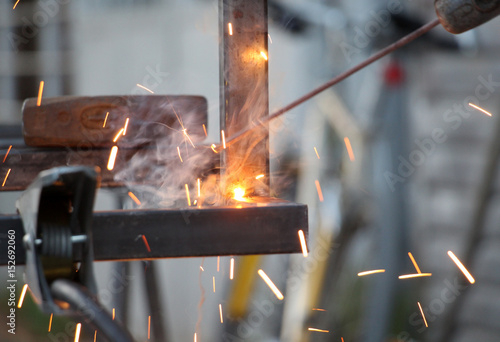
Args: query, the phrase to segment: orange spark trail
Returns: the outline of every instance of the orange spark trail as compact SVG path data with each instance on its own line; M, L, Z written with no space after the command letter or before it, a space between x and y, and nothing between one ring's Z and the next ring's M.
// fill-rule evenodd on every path
M42 96L43 95L44 81L41 81L40 83L38 96L37 101L37 106L41 106Z
M230 263L230 280L233 280L234 276L234 258L231 258Z
M116 319L115 318L115 308L112 308L112 320Z
M315 146L314 149L314 150L318 159L320 159L320 157L316 148Z
M206 137L208 135L207 132L205 124L201 125L203 126L203 129Z
M277 287L275 285L267 275L261 268L260 270L259 268L258 273L261 277L266 283L274 293L279 300L283 300L284 298L284 297Z
M189 189L187 184L185 184L185 187L187 199L188 206L191 206L191 202Z
M140 84L136 84L137 86L151 93L152 94L154 94L154 92L146 87Z
M113 140L113 142L117 142L117 141L120 137L124 131L124 130L125 129L121 128L116 135Z
M221 130L221 134L223 146L224 149L226 149L226 143L224 130Z
M198 196L199 197L201 197L201 181L199 177L197 180Z
M148 319L148 341L150 338L150 331L151 321L151 317L149 314Z
M268 57L264 51L261 51L260 53L263 58L267 61L268 59Z
M12 145L10 145L5 155L2 163L3 163L5 162L10 151L12 147Z
M321 332L325 333L329 333L329 330L325 330L313 328L308 328L308 331Z
M204 272L204 268L200 265L200 270Z
M323 309L317 308L312 308L313 311L320 311L324 312L327 310Z
M215 148L217 147L215 146L217 145L213 144L211 145L211 149L212 149L214 153L218 153Z
M118 152L118 148L117 146L113 146L111 149L109 158L107 166L107 169L111 171L114 167L116 158Z
M231 37L233 34L233 32L232 23L228 23L228 32Z
M81 330L81 323L78 323L76 327L75 338L74 337L74 342L79 342Z
M128 194L131 199L138 205L140 206L141 204L140 200L131 192L129 190Z
M411 252L408 252L408 254L418 274L422 273L419 268L418 265L415 260Z
M197 333L194 333L194 342L197 342Z
M475 283L475 280L470 273L461 262L455 255L452 251L448 251L447 253L452 260L454 261L457 266L462 272L464 274L471 284Z
M348 153L349 157L351 161L351 162L356 160L355 159L351 144L349 139L347 138L349 137L345 137L344 140Z
M213 292L215 293L216 292L215 287L215 278L213 275Z
M317 180L315 180L315 184L317 189L318 195L320 202L323 202L324 199L323 196L319 181Z
M109 112L107 112L103 123L103 129L105 127L109 114Z
M49 333L51 330L52 323L53 317L53 313L51 313L49 322L48 331Z
M484 113L489 116L492 116L492 114L482 108L471 103L469 103L469 107L470 106Z
M221 323L223 323L223 316L221 304L219 304L220 319Z
M428 327L428 324L424 313L420 303L418 301L417 303L419 308L423 319L426 327Z
M358 273L358 276L364 276L373 274L378 273L384 273L385 271L385 269L375 269L377 270L373 270L361 272Z
M268 32L268 38L271 44L273 44L272 39L270 34Z
M265 177L265 175L263 174L261 174L255 177L256 180L257 178L257 180Z
M20 1L21 0L17 0L13 7L13 9L15 9Z
M421 277L428 277L432 276L432 273L415 273L417 274L412 274L402 275L397 278L401 279L405 279Z
M180 161L183 162L183 159L182 159L179 146L177 146L177 150Z
M308 256L308 252L307 247L303 230L299 230L298 233L301 246L302 250L303 256L306 257Z
M129 118L126 118L126 119L123 129L123 136L127 135L126 134L129 122Z
M94 337L94 342L96 342L97 330L95 330Z
M9 168L2 184L2 186L3 188L9 175L11 171L11 169Z
M146 247L148 252L152 252L151 251L149 244L145 235L142 235L142 239Z
M219 265L220 267L220 256L218 256L217 259L217 271L218 273L220 269Z

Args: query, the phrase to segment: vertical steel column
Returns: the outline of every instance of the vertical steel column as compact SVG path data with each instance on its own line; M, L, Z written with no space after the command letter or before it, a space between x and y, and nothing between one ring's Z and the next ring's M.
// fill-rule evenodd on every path
M220 94L220 127L225 133L226 138L245 128L252 126L268 115L269 108L268 75L268 57L267 0L219 0L220 74L221 89ZM221 163L223 178L226 182L226 186L233 184L243 184L248 192L253 192L258 195L268 195L269 179L269 131L268 125L255 130L244 138L228 147L222 153ZM264 178L255 181L255 175L264 174Z

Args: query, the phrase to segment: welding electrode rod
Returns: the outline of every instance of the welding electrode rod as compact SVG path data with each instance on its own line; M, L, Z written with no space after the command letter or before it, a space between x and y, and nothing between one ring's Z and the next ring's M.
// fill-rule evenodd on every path
M353 74L392 52L405 45L429 31L440 23L439 19L435 19L383 49L379 51L359 64L349 69L335 77L326 83L320 86L291 103L275 112L264 119L254 126L245 130L238 132L226 140L226 146L230 145L244 136L254 129L263 125L278 117L294 108L318 94L342 81Z

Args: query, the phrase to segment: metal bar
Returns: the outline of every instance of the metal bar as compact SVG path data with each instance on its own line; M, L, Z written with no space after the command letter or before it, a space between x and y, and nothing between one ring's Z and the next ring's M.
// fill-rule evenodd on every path
M281 203L254 204L237 207L191 208L172 210L120 210L94 213L92 225L94 261L115 260L153 259L175 257L295 253L302 252L297 232L301 229L307 232L308 228L307 206L302 204ZM15 231L16 265L25 264L25 251L21 241L24 234L20 216L0 216L0 231L1 243L0 250L7 251L7 233L10 229ZM0 258L0 265L7 265L7 253L1 253ZM142 235L146 237L149 247L145 245Z
M221 41L220 48L220 68L221 96L220 101L221 111L220 115L221 121L220 126L228 140L234 134L240 131L245 130L258 124L268 116L269 99L268 82L268 57L267 0L256 1L238 0L220 0L219 4L220 32ZM221 162L224 175L223 180L230 184L245 184L245 188L250 189L262 196L268 195L269 177L269 136L268 125L261 125L257 129L224 151ZM255 181L255 175L265 174L265 178Z

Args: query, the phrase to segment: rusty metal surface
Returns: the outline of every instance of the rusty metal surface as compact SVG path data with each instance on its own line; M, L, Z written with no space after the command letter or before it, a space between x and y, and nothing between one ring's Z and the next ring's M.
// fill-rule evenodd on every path
M450 33L458 34L474 28L492 19L500 14L500 0L435 0L435 10L442 26Z
M136 147L149 143L155 139L178 132L182 135L182 129L186 128L195 143L205 138L203 125L207 126L207 102L205 98L200 96L180 96L150 95L148 96L113 96L81 97L69 96L43 99L41 105L37 107L37 98L30 98L25 101L23 107L23 135L27 145L41 147L110 147L114 145L113 139L125 124L126 118L130 118L127 130L127 134L119 139L116 144L121 147Z
M94 260L120 260L151 259L177 257L214 256L256 254L297 253L302 251L297 233L301 228L307 235L308 227L307 206L302 204L277 202L262 204L243 204L241 208L235 207L192 208L161 210L120 210L94 213L92 227L94 256ZM0 239L2 244L6 243L7 230L14 230L16 238L16 264L25 264L24 249L21 243L23 232L20 216L0 216ZM0 265L7 265L7 255L3 253L0 257ZM150 250L145 245L142 235L146 237Z

